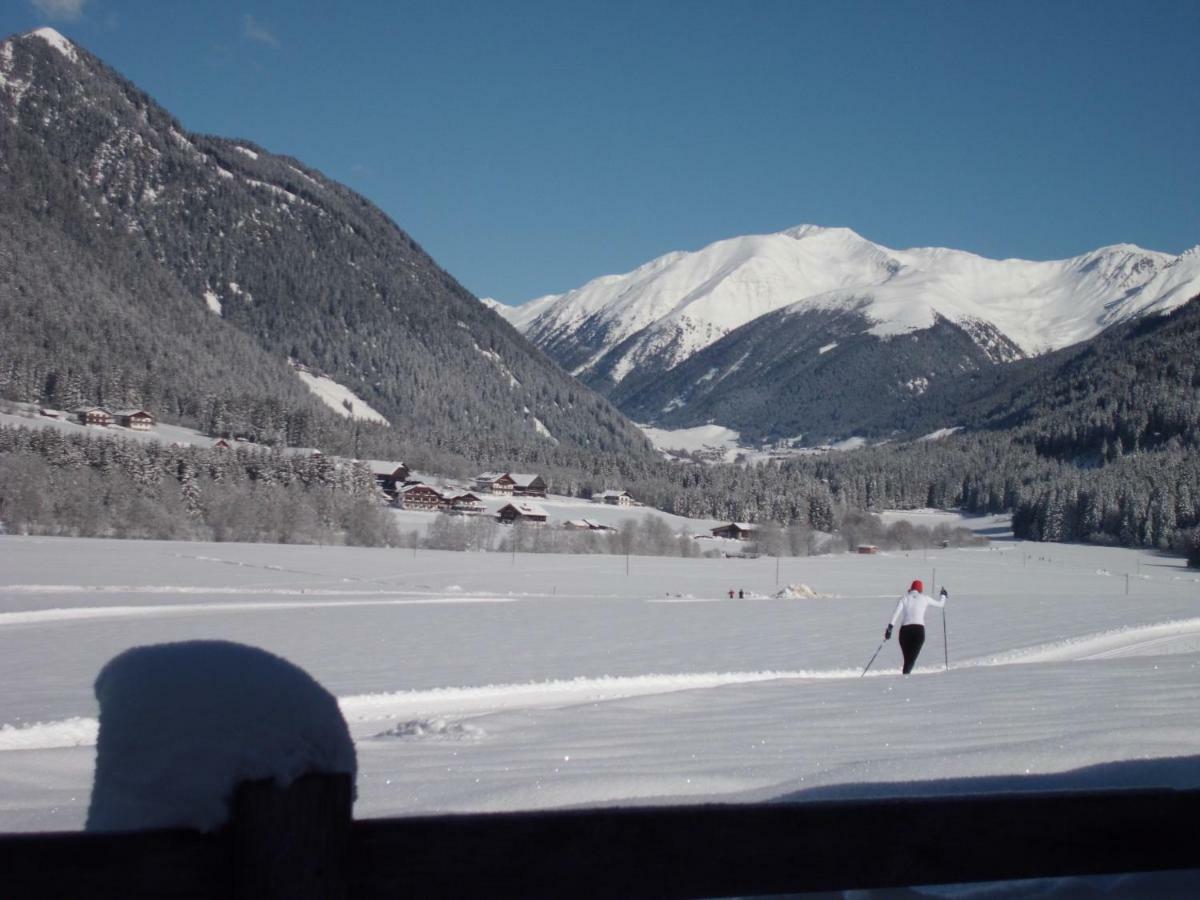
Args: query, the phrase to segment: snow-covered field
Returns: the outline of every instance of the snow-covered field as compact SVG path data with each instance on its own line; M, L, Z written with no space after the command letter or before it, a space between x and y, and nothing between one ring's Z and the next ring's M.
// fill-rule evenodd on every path
M656 449L670 455L683 451L700 454L705 460L733 462L739 458L751 464L768 460L827 453L831 451L852 451L869 445L867 439L860 437L851 437L832 444L813 447L803 445L803 435L771 444L750 444L742 442L740 432L720 425L712 424L679 429L667 429L639 424L640 428ZM959 429L942 429L921 439L938 439Z
M305 668L338 697L360 755L357 817L438 811L487 810L662 801L763 800L1104 784L1200 785L1198 681L1200 658L1200 574L1171 559L1121 550L998 542L991 548L783 560L754 560L633 558L626 576L624 558L487 554L259 545L135 542L6 536L0 544L0 831L79 828L88 805L97 727L92 683L104 663L131 645L220 637L263 647ZM931 611L928 643L914 676L901 677L896 642L887 643L867 678L859 677L903 588L914 578L934 581L953 594L947 611L950 669L944 672L943 622ZM801 582L823 597L775 600L774 592ZM745 589L746 600L725 600L729 589Z

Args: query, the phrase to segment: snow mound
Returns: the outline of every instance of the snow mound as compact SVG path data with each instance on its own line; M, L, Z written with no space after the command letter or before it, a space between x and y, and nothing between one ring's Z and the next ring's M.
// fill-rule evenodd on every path
M124 831L177 827L212 831L225 823L235 786L244 781L270 779L283 786L310 772L356 774L356 753L336 699L301 668L265 651L226 641L194 641L132 648L106 664L94 684L100 711L95 778L86 827L90 831Z
M805 583L795 583L787 586L773 595L777 599L801 599L824 598L832 595L818 593Z

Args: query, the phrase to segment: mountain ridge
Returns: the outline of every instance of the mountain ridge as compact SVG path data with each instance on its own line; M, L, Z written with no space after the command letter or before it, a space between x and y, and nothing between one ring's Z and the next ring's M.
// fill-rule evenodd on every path
M894 404L911 405L911 392L896 389L1051 352L1088 340L1116 324L1146 315L1170 312L1200 291L1200 251L1173 255L1117 243L1060 261L995 260L952 248L891 249L869 241L848 228L801 225L772 234L742 236L715 242L697 251L667 253L623 275L603 276L567 293L543 297L501 313L574 375L607 395L637 422L678 429L713 423L774 440L803 432L825 441L903 429ZM852 385L879 397L874 406L849 398L861 414L841 417L825 403L829 391ZM896 339L907 336L923 344L927 365ZM844 352L851 320L853 333L863 337L850 361ZM801 363L790 357L816 349L823 358ZM975 349L966 348L951 329L970 337ZM881 381L875 373L892 373L896 381ZM947 353L956 361L949 365L936 354ZM804 391L822 384L820 397Z
M141 260L142 273L125 263L110 292L121 295L148 321L187 299L208 316L205 333L228 327L250 339L302 389L287 402L298 405L308 391L286 365L289 359L333 378L391 421L400 441L426 455L578 467L595 465L592 456L653 458L648 442L613 406L567 376L498 316L484 307L393 221L366 199L291 156L270 153L255 142L194 133L103 61L47 28L0 41L0 181L5 184L0 209L13 225L0 239L4 252L33 255L50 250L22 245L17 236L28 226L103 238L123 258ZM20 291L46 294L35 316L80 316L87 301L64 279L52 290L27 266ZM85 396L98 400L104 367L116 364L105 348L77 341L75 360L90 371L81 382ZM70 362L50 348L25 348L23 366L31 372L65 372ZM178 400L187 390L184 376L160 365L154 371L155 386ZM164 306L142 282L151 271L169 280L172 303ZM186 337L155 328L155 340L182 354ZM240 357L223 359L217 368L247 366L244 345ZM130 340L128 356L135 360L144 345ZM41 400L27 384L20 399ZM130 388L121 395L132 403L139 395ZM199 390L217 389L211 380Z

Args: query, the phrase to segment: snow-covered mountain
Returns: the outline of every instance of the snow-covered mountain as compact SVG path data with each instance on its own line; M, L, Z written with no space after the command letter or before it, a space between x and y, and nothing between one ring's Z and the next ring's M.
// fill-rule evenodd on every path
M656 459L645 437L606 400L580 387L460 285L373 203L300 161L243 140L191 133L164 108L81 46L46 28L0 40L0 334L5 337L0 396L59 407L98 402L171 411L189 424L286 438L331 450L337 440L397 442L395 452L378 446L376 455L433 459L475 455L494 462L532 460L543 466L611 454L611 460ZM305 371L321 375L307 382L336 411L390 423L393 430L355 429L353 438L296 375Z
M546 296L502 313L520 330L572 372L589 383L608 390L631 376L667 372L742 326L776 310L837 312L851 310L863 316L864 332L882 338L924 330L943 320L964 329L992 361L1039 354L1086 340L1115 323L1141 314L1170 311L1200 292L1200 252L1194 250L1177 257L1125 244L1105 247L1077 257L1058 261L994 260L945 247L895 250L873 243L849 229L804 225L774 234L746 236L716 242L698 251L669 253L623 275L603 276L565 294Z

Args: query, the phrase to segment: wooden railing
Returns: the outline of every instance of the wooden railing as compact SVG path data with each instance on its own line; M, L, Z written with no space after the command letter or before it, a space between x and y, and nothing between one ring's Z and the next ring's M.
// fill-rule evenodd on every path
M1200 868L1200 844L1194 836L1200 790L1126 790L747 805L717 805L432 816L352 821L349 776L306 776L285 790L261 781L240 787L229 826L213 835L174 831L115 834L69 833L0 836L0 896L16 898L319 898L468 897L681 898L888 887Z

